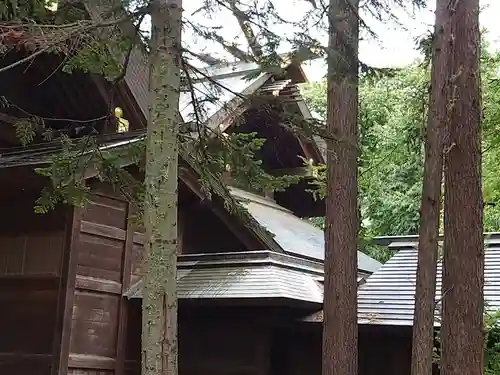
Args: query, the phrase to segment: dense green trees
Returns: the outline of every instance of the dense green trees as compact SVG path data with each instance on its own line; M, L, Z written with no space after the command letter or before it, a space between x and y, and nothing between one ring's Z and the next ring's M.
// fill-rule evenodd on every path
M365 236L417 234L423 170L423 154L424 134L428 101L429 71L423 64L415 64L407 68L362 76L360 80L360 141L361 147L359 187L363 229ZM485 231L500 231L500 137L500 53L490 53L484 48L481 63L483 90L484 124L483 145L483 181L485 200ZM307 85L303 89L303 93L311 108L320 118L325 118L326 110L326 85L325 80ZM382 254L382 259L388 254Z

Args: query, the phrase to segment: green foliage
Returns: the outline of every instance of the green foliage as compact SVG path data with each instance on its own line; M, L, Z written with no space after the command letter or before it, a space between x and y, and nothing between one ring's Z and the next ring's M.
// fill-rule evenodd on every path
M0 21L10 21L18 19L35 18L39 19L45 17L48 12L49 14L49 8L57 2L56 0L5 0L0 2Z
M47 167L37 168L37 173L50 179L51 183L50 188L45 188L38 200L35 209L36 213L45 213L53 209L60 203L81 206L86 203L89 190L84 181L84 175L89 171L94 171L97 178L112 184L115 190L121 193L136 206L138 212L142 212L144 185L122 166L133 164L141 167L144 159L145 145L144 139L124 146L108 149L96 143L96 139L90 136L74 140L64 136L60 138L62 150L51 157ZM216 137L181 143L181 154L198 173L202 185L209 196L218 182L222 180L222 174L230 165L233 184L257 192L282 190L290 185L299 181L299 176L285 176L275 177L265 172L262 167L262 161L255 156L264 143L263 139L257 138L255 134L234 134L227 137ZM236 212L235 201L229 200L225 202L227 208ZM218 190L216 194L223 195Z
M485 375L495 375L500 374L500 310L492 314L486 314L484 318L485 334L486 332L485 343Z
M98 38L89 38L88 42L75 54L67 59L62 69L66 73L70 74L76 70L80 70L86 73L97 74L101 75L112 81L121 75L122 68L113 57L110 53L109 48L103 44Z
M362 76L360 82L360 141L361 145L360 168L360 200L363 229L367 236L414 234L418 232L419 211L423 168L423 150L428 94L429 73L425 66L417 64L408 68L374 76ZM481 61L484 109L483 158L483 180L485 201L488 203L485 208L485 231L500 231L500 188L500 168L498 162L500 155L500 81L499 76L500 54L488 54L484 47ZM310 106L319 116L324 118L326 111L326 83L322 81L304 87L303 92ZM320 192L324 179L319 184Z
M205 177L208 175L221 181L223 172L230 172L231 176L232 186L239 187L257 193L269 191L281 191L292 184L296 183L300 180L301 176L273 176L265 171L262 164L262 160L257 157L258 152L265 143L265 139L257 138L256 133L234 133L229 135L214 136L207 139L201 139L189 145L182 146L187 147L192 158L192 162L199 166L199 172L203 185L210 191L210 187Z
M30 144L35 138L37 134L35 130L36 129L36 125L40 120L36 118L25 118L20 120L14 124L15 129L17 138L18 138L23 146Z
M495 311L493 312L486 312L484 315L484 332L485 336L484 361L484 375L496 375L500 374L500 311ZM434 348L433 358L435 363L439 365L440 357L440 333L439 330L436 334L436 345Z
M213 152L211 159L224 163L231 167L232 180L236 187L240 187L254 191L282 191L287 187L299 181L300 176L283 176L275 177L265 172L263 168L261 159L256 158L257 154L267 140L258 138L256 133L232 133L225 141L223 145ZM223 164L219 164L219 168L223 168Z
M35 171L39 174L50 179L51 185L45 188L36 203L35 212L44 214L52 210L59 204L68 204L82 207L87 201L89 188L85 183L85 175L90 171L94 171L96 177L103 181L109 182L112 186L140 209L142 202L143 185L133 177L127 170L122 168L124 164L140 163L144 150L144 141L138 142L114 149L107 150L99 145L93 137L89 136L74 140L62 135L60 139L62 149L48 159L48 166L39 168Z
M423 166L423 148L428 75L421 67L416 66L409 69L361 76L360 84L360 139L361 153L359 161L360 170L359 183L360 194L359 198L361 214L360 249L380 261L386 261L393 253L370 243L370 239L378 235L416 234L418 228L421 182ZM326 81L321 81L302 88L305 97L314 112L320 117L326 116ZM326 179L324 166L314 166L313 172L317 177L317 194L326 195Z
M91 138L76 142L62 135L61 140L61 152L52 157L52 161L49 166L36 169L37 173L51 179L51 186L44 188L36 203L35 208L35 213L46 213L55 208L59 203L70 204L77 206L84 206L86 195L89 191L83 179L83 175L93 157L87 153L93 142Z
M481 61L483 92L484 113L483 130L483 184L484 196L486 204L485 209L485 228L489 231L494 231L500 229L500 167L498 161L500 157L500 68L500 56L497 54L491 55L487 54L483 54Z

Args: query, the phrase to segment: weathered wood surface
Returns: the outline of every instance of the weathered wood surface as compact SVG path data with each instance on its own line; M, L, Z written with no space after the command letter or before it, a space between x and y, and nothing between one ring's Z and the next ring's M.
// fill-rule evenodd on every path
M79 234L75 248L77 259L74 302L72 316L71 336L69 346L69 357L68 362L69 374L113 374L116 367L116 362L118 343L118 330L120 323L120 308L124 270L125 246L127 235L127 228L128 204L122 197L111 192L105 185L95 185L95 193L90 198L90 203L82 210Z
M65 210L58 210L42 218L33 212L34 193L21 192L0 201L4 214L0 221L0 374L33 375L50 375L56 359L54 344L58 339L56 329L58 319L58 305L60 289L60 279L65 245Z

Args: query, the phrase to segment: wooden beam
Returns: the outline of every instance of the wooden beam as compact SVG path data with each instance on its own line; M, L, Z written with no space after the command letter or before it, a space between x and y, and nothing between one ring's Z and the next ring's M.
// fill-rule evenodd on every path
M108 370L113 370L116 362L114 358L95 356L91 355L78 354L70 353L68 361L69 367L79 369ZM67 371L63 374L66 375Z
M121 282L122 287L121 292L122 295L120 300L118 315L117 345L116 350L117 355L114 368L115 370L115 375L123 375L125 370L126 350L127 327L128 315L128 298L123 295L128 289L130 285L131 273L131 259L135 233L135 227L132 219L133 213L131 204L129 202L127 209L127 229L121 268L122 269Z
M122 285L119 283L114 281L94 278L90 277L77 275L76 278L76 288L89 291L93 291L101 293L120 295L122 294Z
M53 345L53 350L54 360L51 374L56 375L66 375L68 371L68 363L72 322L72 317L75 291L77 267L77 255L76 246L79 239L81 223L82 210L79 208L68 207L67 213L66 230L66 241L62 257L61 274L58 296L58 306L56 316L56 327L54 332Z
M81 221L81 232L89 234L106 238L110 238L123 241L126 239L126 231L122 229L109 226L102 224L95 223L87 221Z
M92 84L93 84L99 93L102 98L107 104L110 112L114 111L115 106L116 107L114 99L110 87L106 87L106 83L104 81L103 77L95 75L91 75ZM112 128L112 121L105 121L104 127L101 134L112 134L117 132L116 126Z
M317 159L318 159L316 155L312 152L307 141L300 136L297 136L297 139L299 144L301 148L304 153L305 158L309 160L318 161Z

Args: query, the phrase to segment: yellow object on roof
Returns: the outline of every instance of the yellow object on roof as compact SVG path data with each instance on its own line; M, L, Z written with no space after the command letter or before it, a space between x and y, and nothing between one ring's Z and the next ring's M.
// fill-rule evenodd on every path
M53 12L56 12L58 8L58 5L59 1L57 0L47 0L46 3L45 7L49 10Z
M120 107L116 107L114 111L115 116L118 120L118 133L123 133L128 131L129 129L129 121L123 118L124 112L123 114L123 109Z

